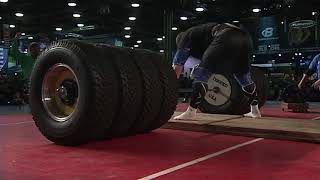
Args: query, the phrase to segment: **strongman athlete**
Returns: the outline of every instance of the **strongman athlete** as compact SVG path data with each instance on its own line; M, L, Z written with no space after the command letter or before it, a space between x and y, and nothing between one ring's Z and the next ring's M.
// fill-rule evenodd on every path
M221 72L221 69L232 73L237 81L241 86L244 93L249 99L251 106L251 112L243 116L256 118L261 116L258 106L257 93L255 83L251 80L250 68L252 53L252 41L250 35L236 26L227 23L223 24L213 23L206 23L208 24L199 25L191 28L184 32L180 33L177 37L177 50L173 62L173 67L176 73L177 77L179 77L183 70L183 66L190 55L201 60L201 63L194 70L192 75L194 79L193 86L193 91L190 104L186 112L174 118L175 119L188 119L194 117L198 108L198 106L204 98L208 88L207 82L210 76L214 73Z
M320 52L319 54L315 56L309 65L308 69L307 70L303 75L303 77L300 82L298 86L301 90L303 88L305 84L312 75L316 73L317 75L317 81L311 86L313 87L320 90Z

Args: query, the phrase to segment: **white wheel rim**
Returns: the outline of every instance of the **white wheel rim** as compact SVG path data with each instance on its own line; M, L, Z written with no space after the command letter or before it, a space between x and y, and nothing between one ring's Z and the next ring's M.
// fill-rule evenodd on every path
M77 77L72 68L65 64L59 63L52 66L47 72L44 77L42 84L42 102L46 111L51 118L56 121L60 122L64 122L71 118L77 109L79 104L80 94L79 82ZM72 105L65 104L59 97L59 88L62 82L67 79L73 80L77 86L76 90L78 95L75 100L75 103Z
M230 99L232 91L231 83L229 81L226 77L220 74L214 74L209 78L208 83L208 90L206 94L205 99L208 103L214 106L220 106L226 104Z

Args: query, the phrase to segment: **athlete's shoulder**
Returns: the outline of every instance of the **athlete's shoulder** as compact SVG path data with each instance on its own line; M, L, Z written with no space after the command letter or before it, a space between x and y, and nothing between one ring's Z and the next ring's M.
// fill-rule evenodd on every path
M203 25L210 26L215 26L219 24L218 22L209 22Z
M209 22L204 24L199 24L199 25L195 27L207 29L208 28L212 28L218 25L220 23L213 22Z
M313 58L316 59L318 61L320 61L320 53L318 54Z
M199 24L191 27L185 32L190 33L200 32L201 33L205 30L211 29L210 30L217 25L219 24L217 23L210 22L212 23Z

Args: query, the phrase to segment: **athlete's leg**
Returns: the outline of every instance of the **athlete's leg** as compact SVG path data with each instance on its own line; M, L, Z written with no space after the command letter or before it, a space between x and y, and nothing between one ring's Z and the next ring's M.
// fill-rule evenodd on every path
M193 91L191 96L191 100L190 104L188 108L185 112L178 116L173 119L189 119L195 117L196 115L197 110L203 99L206 94L208 86L207 83L209 78L211 74L207 69L197 66L199 67L195 67L192 73L192 77L194 78L193 87Z
M250 70L249 72L243 73L235 73L234 76L235 78L242 88L242 92L243 91L245 96L248 98L250 105L251 112L244 115L245 116L254 118L261 117L261 114L258 105L258 96L257 92L256 85L252 80Z

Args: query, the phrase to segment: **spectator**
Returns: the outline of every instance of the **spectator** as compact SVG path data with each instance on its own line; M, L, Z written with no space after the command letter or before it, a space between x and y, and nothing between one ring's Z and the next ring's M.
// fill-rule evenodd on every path
M13 40L12 46L10 49L10 54L16 61L17 63L21 65L22 72L24 77L24 79L29 79L33 68L34 63L37 57L39 56L40 52L40 47L38 43L32 42L29 46L28 50L28 54L24 54L19 51L19 39L21 35L20 33L17 33L14 39Z
M317 73L317 81L311 85L316 89L319 89L320 87L320 53L317 55L316 55L310 64L308 70L304 73L302 78L299 84L298 85L299 89L301 89L303 88L305 84L308 80L313 74Z

